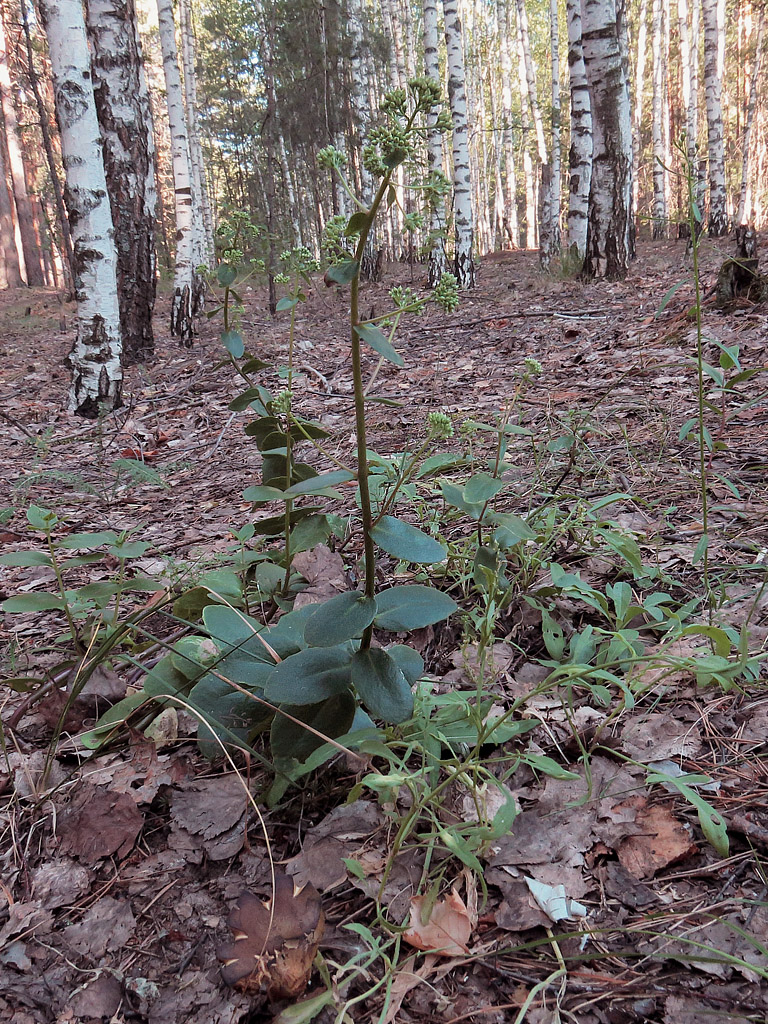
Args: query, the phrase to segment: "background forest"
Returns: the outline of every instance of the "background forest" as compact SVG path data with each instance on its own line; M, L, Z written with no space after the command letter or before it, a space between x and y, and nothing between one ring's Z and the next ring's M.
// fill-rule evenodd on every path
M1 1024L461 1024L763 1024L768 1018L768 699L768 392L765 385L768 278L759 265L768 201L765 5L732 0L219 0L0 0L0 480L0 953Z

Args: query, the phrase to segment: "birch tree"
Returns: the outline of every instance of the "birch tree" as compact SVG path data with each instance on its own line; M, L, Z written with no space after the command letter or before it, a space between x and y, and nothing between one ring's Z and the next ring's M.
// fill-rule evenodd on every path
M627 274L630 244L632 146L629 95L620 45L615 0L582 0L581 7L583 53L591 100L593 153L585 270L591 276L604 276L610 279L623 279Z
M170 126L175 206L176 234L176 251L173 294L171 310L171 333L179 337L183 345L190 348L194 332L194 319L203 303L204 284L197 272L197 266L203 261L203 254L195 244L202 236L195 232L195 208L196 198L194 193L186 118L184 107L173 16L172 0L157 0L159 34L162 51L168 113Z
M117 261L98 123L93 93L87 36L81 0L40 0L41 17L48 38L55 106L66 176L66 198L73 239L78 326L77 338L69 359L74 374L68 402L70 411L94 419L102 409L110 411L120 405L122 384L120 314L117 291L116 265Z
M496 0L496 21L499 38L501 62L503 133L502 140L504 155L504 225L507 238L513 249L519 245L519 232L517 208L514 142L512 126L512 60L508 14L508 5L506 0Z
M591 104L582 47L581 9L580 0L567 0L567 17L569 48L571 139L569 155L569 200L567 222L568 230L569 264L573 272L581 271L586 253L589 201L592 172L592 125Z
M130 365L147 361L154 353L152 316L155 300L155 216L154 149L149 99L143 73L141 48L137 32L134 0L87 0L87 27L92 46L92 66L96 106L104 147L104 160L118 257L117 272L123 346L123 364Z
M197 112L196 47L190 0L179 0L179 34L181 45L181 59L189 144L190 164L196 201L194 230L196 234L196 246L202 254L205 265L210 265L214 254L213 220L208 193Z
M560 252L561 246L560 218L561 196L561 117L559 7L558 0L550 0L549 10L550 18L551 82L551 123L552 133L550 165L551 169L551 184L549 189L551 212L551 231L549 252L545 254L547 266L551 257Z
M458 0L443 0L448 76L448 92L453 124L453 170L455 239L454 272L460 288L472 288L475 284L475 268L473 256L473 218L468 137L468 126L464 63L462 26L458 8Z
M442 202L436 198L431 205L429 230L430 242L428 273L428 283L431 288L436 287L443 273L448 272L448 261L445 249L445 215ZM423 40L426 77L437 82L441 81L438 47L439 38L437 0L423 0ZM443 174L442 147L442 133L436 127L439 110L436 106L427 115L427 152L429 173L432 178Z
M717 0L702 0L702 17L704 29L704 82L707 118L709 169L709 202L708 233L714 237L722 236L728 232L727 202L725 180L724 138L721 99L721 76L719 71L721 42L724 38L724 27L720 15L721 8Z
M653 220L652 237L656 240L665 236L668 216L667 205L667 171L668 155L665 151L663 121L667 98L666 93L666 64L663 43L666 0L653 0L652 15L652 79L653 83L652 104L653 180Z
M758 20L756 32L755 52L746 117L743 136L742 165L742 172L739 203L737 218L737 224L744 226L749 224L754 216L750 184L750 152L755 112L757 104L757 88L762 68L763 54L763 42L765 22L765 8L761 6L757 14Z

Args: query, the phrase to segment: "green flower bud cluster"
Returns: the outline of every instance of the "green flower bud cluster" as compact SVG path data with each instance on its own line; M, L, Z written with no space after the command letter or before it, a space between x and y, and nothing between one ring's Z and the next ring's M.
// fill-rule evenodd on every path
M321 148L317 155L317 161L319 166L330 170L342 168L347 162L347 158L345 154L332 145Z
M244 255L242 250L234 248L223 249L221 256L222 260L235 266L239 266L242 261Z
M455 311L459 305L458 285L456 277L452 274L447 272L442 274L440 280L435 288L433 292L433 298L435 302L444 312L451 313Z
M408 80L408 87L413 96L417 109L421 112L428 112L442 101L442 93L440 85L438 82L425 76L418 76Z
M419 297L417 293L408 287L395 286L390 290L389 295L394 305L398 309L419 313L424 309L428 300L424 298Z
M363 165L368 172L374 177L383 177L387 170L377 146L371 144L364 146L363 153Z
M433 411L428 413L427 420L427 434L430 439L446 439L454 435L454 429L450 417L441 411Z
M407 94L405 89L397 88L385 94L380 105L380 109L385 113L394 115L396 117L406 117Z
M349 237L345 235L347 219L344 215L337 215L326 221L323 237L321 241L321 248L332 263L347 259L350 255L350 244Z
M280 255L279 260L286 265L286 268L299 273L306 274L319 270L319 262L308 248L302 245L289 249L283 251Z
M541 363L537 360L527 356L524 360L524 373L530 377L539 377L543 372L543 368Z
M417 212L412 212L405 215L403 219L403 224L406 231L411 232L415 232L424 226L424 219L423 215Z
M289 275L283 272L280 272L274 275L274 281L276 284L285 285L289 284L292 281Z
M284 389L274 398L272 403L274 410L277 414L286 415L290 414L292 402L292 391L289 389Z
M398 121L386 125L377 127L372 130L370 134L371 141L378 149L385 169L390 169L405 161L413 153L413 143L407 131Z
M469 419L462 421L460 428L460 435L468 439L478 433L479 427L476 421Z

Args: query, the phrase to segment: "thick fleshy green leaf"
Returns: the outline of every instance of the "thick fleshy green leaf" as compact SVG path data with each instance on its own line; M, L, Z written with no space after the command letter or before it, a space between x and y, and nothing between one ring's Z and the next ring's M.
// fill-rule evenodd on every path
M87 749L95 749L104 741L108 733L122 725L136 709L150 702L151 698L143 689L124 698L108 709L98 720L93 729L79 736L80 741Z
M303 650L286 659L274 668L267 681L265 696L271 703L287 703L297 705L313 704L344 691L350 684L350 652L338 648L315 648Z
M326 281L343 285L351 282L358 272L360 267L359 261L353 260L347 260L331 266L327 270L325 274Z
M370 213L366 211L358 210L351 215L344 231L345 236L350 237L359 234L366 225L370 217Z
M278 300L276 307L276 312L282 312L294 308L298 303L298 298L286 296Z
M0 607L1 611L17 613L45 611L63 608L62 597L48 593L30 593L10 598L4 601Z
M485 503L495 496L503 487L503 482L486 473L478 473L471 477L463 489L463 499L468 504Z
M293 554L312 549L318 545L326 542L331 534L331 526L327 515L310 515L300 521L290 533L290 549Z
M219 284L223 287L230 287L235 281L237 276L237 272L235 267L228 263L221 263L217 269L217 277Z
M102 546L106 544L113 544L117 542L118 538L118 534L113 530L85 533L74 533L69 535L58 542L58 547L69 548L89 549Z
M355 332L361 340L389 362L397 366L403 366L405 362L389 341L387 337L379 328L372 324L359 324L354 327Z
M416 584L390 588L377 594L377 612L374 622L377 627L391 631L408 631L424 627L447 618L456 611L458 607L451 597L440 591L424 585Z
M267 536L273 536L283 533L286 525L286 516L283 514L257 520L253 523L256 534ZM295 526L299 521L308 516L319 511L319 506L309 506L301 508L296 508L292 509L289 518L291 527Z
M0 564L8 566L20 567L41 566L51 566L52 562L50 556L42 552L29 550L27 551L18 551L5 554L0 556Z
M424 460L416 474L416 478L423 478L434 474L442 470L455 467L464 463L464 458L460 455L444 452L431 456Z
M375 600L367 597L358 590L340 594L317 606L305 625L304 638L307 644L312 647L329 648L361 636L364 631L373 621L377 606Z
M350 690L346 690L313 705L293 706L287 705L278 710L272 723L270 738L271 749L276 763L286 765L294 761L302 762L328 738L334 739L347 733L354 719L356 702ZM304 722L322 735L317 735L302 726L300 722ZM279 712L283 710L299 721L295 722Z
M406 720L412 716L414 703L410 685L394 659L385 651L378 648L357 651L352 657L351 670L352 682L365 706L374 716L392 724L397 724Z
M492 522L496 524L497 528L494 533L494 539L501 549L508 550L523 541L534 539L536 535L524 519L511 513L495 513L492 517Z
M285 491L285 495L292 498L301 495L314 493L354 479L354 474L346 470L337 470L317 475L311 478L292 485Z
M219 757L222 751L217 739L227 746L239 741L246 747L249 736L266 728L272 719L273 711L266 705L235 689L224 680L210 673L203 676L190 691L187 701L203 719L201 723L198 719L198 743L204 756L211 758Z
M424 663L422 658L415 649L406 645L394 645L387 648L387 652L394 661L410 685L414 684L424 674Z
M463 491L461 488L447 480L441 480L439 483L444 501L448 505L459 509L474 519L479 519L483 511L483 504L479 503L469 503L465 500Z
M242 495L243 499L258 504L262 504L274 501L280 501L284 500L284 492L277 488L260 485L255 485L245 489Z
M383 516L371 532L372 538L377 544L394 557L404 560L424 564L431 564L442 561L447 555L446 548L436 540L410 524L391 516Z
M234 359L240 359L244 353L244 341L241 333L236 330L229 330L221 332L221 343Z

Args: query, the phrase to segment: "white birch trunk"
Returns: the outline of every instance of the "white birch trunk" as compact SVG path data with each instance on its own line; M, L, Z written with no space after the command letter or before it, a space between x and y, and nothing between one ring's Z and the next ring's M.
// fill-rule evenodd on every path
M762 6L757 14L758 20L756 32L755 53L743 139L742 172L739 205L737 219L738 225L748 225L754 221L755 213L752 204L750 173L750 147L754 122L754 117L757 104L757 87L762 67L763 53L763 42L765 19L765 10Z
M517 64L521 112L520 116L521 140L525 193L525 247L529 249L537 246L537 194L536 179L530 149L530 139L531 127L530 104L520 24L518 17L516 27Z
M214 258L214 243L213 220L205 173L205 166L198 124L197 107L196 46L190 4L190 0L179 0L179 30L183 75L183 82L189 141L190 163L193 181L195 246L198 258L196 265L212 266Z
M632 148L629 96L619 38L615 0L583 0L581 5L583 50L591 101L593 133L593 158L585 271L591 276L604 276L610 279L623 279L627 274L631 243L630 236Z
M443 273L447 272L449 268L445 247L446 222L444 204L440 197L431 204L429 229L430 237L430 245L428 271L428 283L430 288L436 287ZM426 76L437 82L441 81L438 47L439 42L437 0L423 0L423 38L425 69ZM429 175L443 174L444 170L443 165L442 133L434 128L440 108L436 106L432 108L427 117L427 152Z
M551 93L551 117L552 137L550 165L551 169L550 200L551 214L551 231L549 252L545 265L549 265L550 259L561 251L560 215L561 199L561 117L560 72L559 7L558 0L550 0Z
M569 47L571 129L571 140L569 156L569 189L568 226L569 266L573 272L580 272L586 253L589 200L592 171L592 126L591 105L582 48L581 11L580 0L567 0L567 15Z
M697 0L692 4L693 24L689 26L689 13L688 0L678 0L678 25L682 86L682 96L685 113L686 150L688 165L691 170L695 169L697 125L697 104L698 10ZM697 43L692 45L694 37Z
M166 87L166 99L170 126L175 205L176 235L176 254L171 319L171 333L179 338L184 346L191 347L194 330L194 319L199 307L202 284L197 274L194 223L194 196L188 136L176 42L172 0L157 0L159 31Z
M709 166L709 206L708 233L714 237L724 236L728 230L727 201L725 183L724 139L721 99L721 77L718 70L721 41L724 37L724 26L719 19L719 0L702 0L702 16L704 28L704 78L707 118Z
M475 268L473 256L473 226L472 193L468 141L468 127L462 29L458 6L458 0L443 0L447 57L449 99L453 121L453 159L455 243L454 272L460 288L472 288L475 284Z
M103 142L104 162L115 234L124 366L146 362L154 353L152 317L155 299L155 204L152 119L144 75L133 0L87 0L87 28L92 47L92 68L96 106Z
M510 45L509 6L506 0L497 0L496 9L497 30L500 38L502 97L504 168L505 173L504 184L504 222L505 232L512 249L520 245L517 207L514 141L512 127L512 57Z
M652 80L653 84L652 105L653 199L653 218L652 237L656 239L665 238L668 218L667 203L667 171L666 166L668 157L664 145L663 117L666 104L666 90L665 63L663 59L663 24L665 0L653 0L652 13Z
M40 11L48 39L56 111L66 178L66 200L72 232L78 323L77 337L69 358L73 374L68 406L70 411L91 418L97 417L102 409L110 411L120 405L122 384L120 319L116 271L117 258L101 146L101 140L92 87L89 50L81 0L40 0Z

